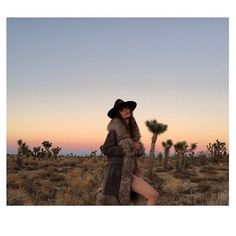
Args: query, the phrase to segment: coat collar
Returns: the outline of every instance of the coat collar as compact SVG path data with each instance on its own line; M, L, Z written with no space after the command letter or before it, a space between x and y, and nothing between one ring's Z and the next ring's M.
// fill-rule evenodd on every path
M115 130L117 136L118 142L123 139L132 137L130 135L130 134L129 130L127 128L122 122L119 118L113 118L108 125L107 128L108 131L113 130ZM134 135L133 140L135 141L139 141L141 136L139 130L138 126L136 125L136 129L134 131ZM136 123L136 121L134 122Z

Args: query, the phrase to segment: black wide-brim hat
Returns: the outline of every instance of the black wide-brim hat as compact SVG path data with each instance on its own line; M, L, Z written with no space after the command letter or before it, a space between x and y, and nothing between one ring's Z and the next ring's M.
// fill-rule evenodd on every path
M130 108L131 111L132 109L132 111L136 108L137 104L136 102L132 101L127 101L125 102L121 99L117 99L115 102L114 107L112 109L111 108L107 114L111 119L115 117L116 114L119 109L126 106Z

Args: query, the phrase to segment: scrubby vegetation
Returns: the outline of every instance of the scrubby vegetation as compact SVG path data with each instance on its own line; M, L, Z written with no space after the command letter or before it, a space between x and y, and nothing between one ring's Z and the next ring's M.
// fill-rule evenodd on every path
M102 155L99 156L95 150L90 155L82 156L71 155L65 156L59 155L60 147L52 148L52 144L48 141L43 142L44 149L40 147L34 147L32 152L29 148L27 144L21 140L17 142L19 146L17 155L7 155L7 205L95 205L96 199L96 193L102 182L104 177L104 171L106 167L106 157ZM163 150L159 152L158 156L152 157L152 178L149 178L148 168L150 164L148 156L139 157L138 162L143 178L155 188L160 194L158 205L229 205L229 200L228 190L229 168L228 164L229 156L225 148L225 144L218 140L214 143L208 145L211 151L207 152L195 152L196 145L191 145L188 149L188 145L185 141L174 143L168 139L163 145ZM145 205L145 200L141 195L133 204L140 205ZM170 150L172 146L176 150L170 156Z

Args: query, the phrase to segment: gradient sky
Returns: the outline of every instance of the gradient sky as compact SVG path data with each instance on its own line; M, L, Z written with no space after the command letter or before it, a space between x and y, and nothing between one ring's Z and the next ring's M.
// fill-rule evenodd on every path
M218 139L228 144L228 120L229 116L228 89L228 18L222 18L82 18L26 18L8 18L7 23L7 153L14 153L17 148L16 142L20 137L31 147L41 145L42 141L47 140L51 141L54 146L62 146L62 154L73 152L77 154L89 153L94 150L99 150L99 146L104 142L107 133L106 126L110 120L106 115L109 109L112 108L116 99L133 100L138 104L134 114L141 131L142 139L148 154L150 148L151 134L144 125L146 120L155 119L159 122L168 124L168 131L159 137L157 148L160 152L160 142L170 138L175 142L185 140L189 143L198 142L198 151L206 149L206 145Z

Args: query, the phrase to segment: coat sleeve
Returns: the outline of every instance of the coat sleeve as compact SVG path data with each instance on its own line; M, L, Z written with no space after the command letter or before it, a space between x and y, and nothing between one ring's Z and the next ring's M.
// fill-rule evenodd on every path
M137 157L141 157L141 156L145 155L145 149L143 143L139 142L140 144L140 149L137 153Z
M112 156L123 156L124 154L123 148L119 145L117 145L116 138L116 134L114 130L110 130L103 145L101 146L100 147L101 152L105 155L109 157Z

